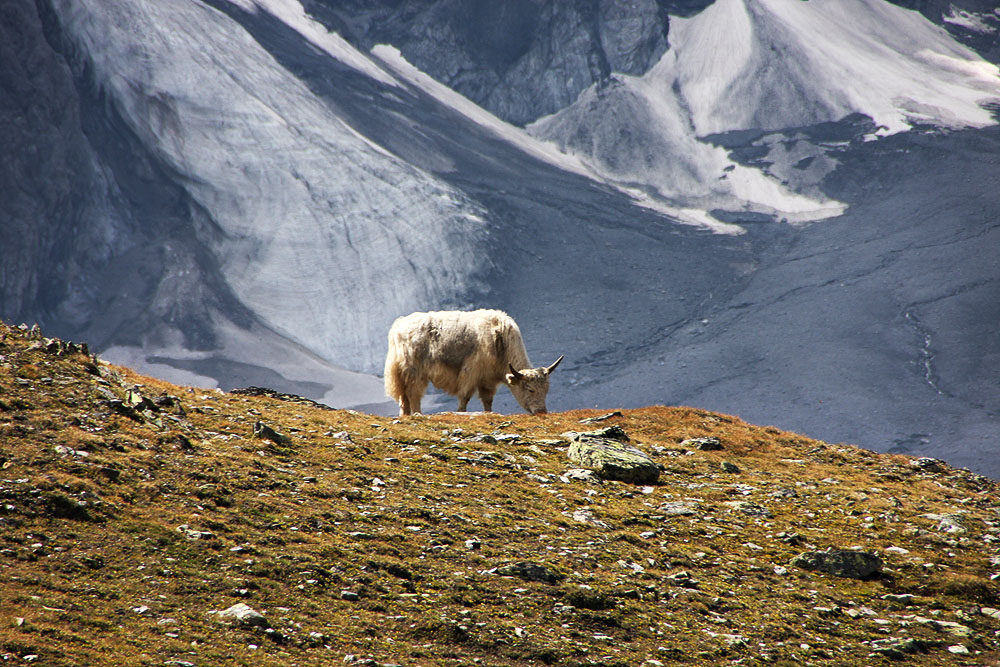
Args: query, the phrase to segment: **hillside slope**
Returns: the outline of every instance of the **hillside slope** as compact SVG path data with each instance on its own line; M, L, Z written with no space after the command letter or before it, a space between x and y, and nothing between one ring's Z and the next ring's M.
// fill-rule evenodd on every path
M398 420L327 408L296 397L255 390L231 394L174 386L107 365L78 346L0 325L0 657L45 665L469 665L604 665L713 664L738 657L746 664L874 664L902 656L913 665L983 665L1000 659L1000 585L1000 501L994 481L928 459L914 460L831 444L695 409L654 407L607 415L585 410L538 417L448 413ZM660 465L657 483L643 487L570 472L565 432L617 426ZM810 569L830 547L874 566L861 580ZM690 439L718 438L717 448ZM226 623L225 610L243 613Z

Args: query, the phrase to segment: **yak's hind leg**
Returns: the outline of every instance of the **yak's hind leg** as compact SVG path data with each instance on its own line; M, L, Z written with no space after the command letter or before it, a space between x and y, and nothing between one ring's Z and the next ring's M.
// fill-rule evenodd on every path
M413 414L420 413L422 397L426 389L426 382L412 381L400 383L398 401L400 408L400 416L404 416Z
M483 410L486 412L492 412L492 404L496 391L496 387L483 386L479 386L478 390L478 394L483 406Z
M408 414L419 414L421 410L422 397L426 389L426 381L422 387L420 383L412 383L407 387L401 403L401 415Z

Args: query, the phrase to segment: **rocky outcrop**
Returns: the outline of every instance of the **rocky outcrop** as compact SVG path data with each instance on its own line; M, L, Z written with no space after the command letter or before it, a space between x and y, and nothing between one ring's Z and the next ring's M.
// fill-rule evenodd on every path
M51 307L69 286L43 277L38 267L55 262L71 274L74 263L67 258L73 247L82 249L88 245L79 235L99 197L95 184L100 180L82 129L79 107L70 70L46 40L34 0L14 0L5 4L0 26L0 142L4 147L4 158L0 163L0 191L5 192L0 210L0 316L21 320L36 304Z
M586 87L607 81L612 72L640 75L653 66L668 48L668 14L690 14L710 3L701 1L642 0L626 3L611 0L541 3L531 0L498 3L466 0L448 0L436 3L408 2L348 3L314 0L308 7L316 16L366 50L376 43L391 43L417 67L509 122L522 125L570 105Z

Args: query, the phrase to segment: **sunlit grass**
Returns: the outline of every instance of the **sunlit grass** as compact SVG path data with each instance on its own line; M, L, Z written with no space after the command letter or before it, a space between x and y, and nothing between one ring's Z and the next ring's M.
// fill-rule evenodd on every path
M404 665L617 664L792 664L868 665L886 662L870 641L913 636L927 650L907 655L908 665L996 664L999 621L980 611L998 600L1000 506L994 483L962 470L922 471L905 457L874 454L691 408L649 407L610 418L662 466L657 486L560 481L570 464L561 433L596 428L579 422L601 412L586 409L544 416L443 414L393 419L272 399L181 387L101 365L82 353L52 354L25 332L0 326L0 656L52 665L275 665L342 665L346 656ZM788 562L804 550L856 547L881 554L887 564L883 576L866 582L799 570ZM243 601L267 616L271 631L224 626L208 614ZM521 562L536 563L559 577L550 583L499 576L495 569ZM134 385L153 406L130 411L118 403ZM704 435L720 438L721 451L701 451L680 443ZM285 443L253 438L258 420L291 439ZM949 532L930 516L954 515L961 530ZM723 472L722 462L735 463L740 473ZM947 622L970 629L966 638ZM961 644L969 654L947 651Z

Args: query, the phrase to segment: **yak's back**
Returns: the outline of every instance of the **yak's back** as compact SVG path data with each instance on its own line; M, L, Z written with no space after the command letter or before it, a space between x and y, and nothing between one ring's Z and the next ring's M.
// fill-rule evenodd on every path
M390 355L411 365L426 366L438 364L457 369L470 362L506 367L509 362L517 368L530 367L519 328L513 318L501 311L482 309L473 311L446 311L418 312L398 318L393 324L389 333Z

